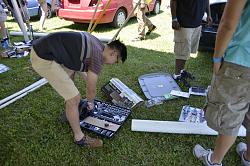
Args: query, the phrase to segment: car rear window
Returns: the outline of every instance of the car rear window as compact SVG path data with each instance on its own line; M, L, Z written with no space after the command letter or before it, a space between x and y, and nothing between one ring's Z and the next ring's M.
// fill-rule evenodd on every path
M74 4L80 4L80 0L68 0L69 3Z

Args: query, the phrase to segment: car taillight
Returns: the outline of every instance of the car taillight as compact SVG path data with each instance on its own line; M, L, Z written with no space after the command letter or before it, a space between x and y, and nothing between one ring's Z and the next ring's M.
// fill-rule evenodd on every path
M89 4L89 6L96 6L98 2L98 0L91 0Z

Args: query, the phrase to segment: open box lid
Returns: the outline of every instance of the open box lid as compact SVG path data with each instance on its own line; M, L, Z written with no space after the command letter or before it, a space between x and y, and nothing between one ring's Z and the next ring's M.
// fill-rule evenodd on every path
M146 74L139 77L138 80L142 90L147 99L158 98L162 98L162 100L166 99L164 97L165 94L170 94L171 90L174 90L181 91L180 87L178 85L175 81L170 74L166 73L153 73L149 74Z

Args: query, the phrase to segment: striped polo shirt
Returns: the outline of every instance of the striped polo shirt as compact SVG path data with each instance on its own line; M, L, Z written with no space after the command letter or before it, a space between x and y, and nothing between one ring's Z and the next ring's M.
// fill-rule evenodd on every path
M98 75L100 73L103 65L103 58L104 44L94 36L86 32L56 32L40 38L33 42L33 47L38 56L43 59L48 60L53 60L60 64L61 64L70 69L76 71L86 71L90 70Z

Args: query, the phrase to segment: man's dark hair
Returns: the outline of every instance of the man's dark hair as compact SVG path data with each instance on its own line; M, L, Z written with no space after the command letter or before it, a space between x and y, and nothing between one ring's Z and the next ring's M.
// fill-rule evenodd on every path
M119 51L121 58L122 62L126 62L125 61L127 58L127 49L126 47L122 42L118 40L115 40L107 44L111 49L117 49L115 50Z

